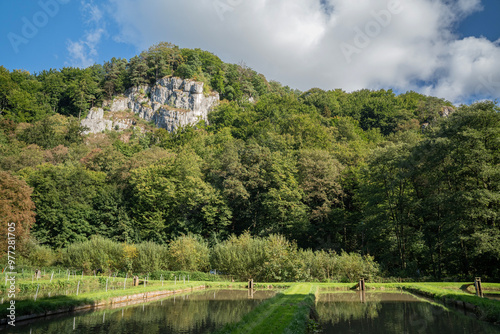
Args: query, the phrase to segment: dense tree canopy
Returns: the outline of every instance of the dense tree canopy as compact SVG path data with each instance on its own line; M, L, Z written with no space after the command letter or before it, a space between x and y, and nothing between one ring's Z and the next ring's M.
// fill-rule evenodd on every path
M11 255L15 257L16 251L16 245L18 252L27 241L31 227L35 221L35 206L31 198L32 189L24 181L20 180L8 172L0 171L0 219L2 231L0 242L1 251L0 253L2 257L7 253L7 245L13 246Z
M444 100L411 92L397 95L391 90L345 92L339 89L328 91L315 88L305 92L299 92L272 82L243 64L227 64L211 53L197 49L181 49L169 43L159 43L129 60L114 58L102 65L97 64L86 69L66 68L34 74L0 68L0 144L1 202L13 206L14 188L24 197L15 204L26 216L26 232L37 214L31 233L41 244L56 248L83 241L95 235L152 249L151 242L179 247L178 256L182 256L183 247L209 247L225 244L225 251L254 238L252 248L261 242L267 254L279 254L295 247L330 252L357 252L364 255L373 255L387 275L447 277L479 275L500 278L500 110L495 102L483 102L457 108L447 117L451 104ZM168 74L203 81L208 89L217 90L223 100L209 116L209 123L186 127L171 133L150 126L143 132L131 129L84 136L78 120L90 108L133 86L149 84ZM279 269L288 266L278 258L266 258L267 263L279 263ZM125 253L130 255L129 268L136 250L127 248ZM206 268L209 264L190 264L185 260L187 266ZM283 273L273 272L271 279L278 280ZM257 269L250 266L240 270L247 273ZM230 255L219 253L222 263ZM259 249L249 250L258 257Z

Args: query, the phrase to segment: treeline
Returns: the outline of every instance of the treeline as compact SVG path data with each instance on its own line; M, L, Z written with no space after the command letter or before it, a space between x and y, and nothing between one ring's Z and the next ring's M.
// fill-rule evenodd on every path
M159 43L129 60L121 58L114 58L103 64L96 64L85 69L66 67L60 70L52 69L32 74L24 70L15 70L11 72L0 65L0 114L3 118L19 122L36 122L56 113L68 116L81 117L92 107L101 105L104 99L111 99L114 95L124 93L129 87L154 83L165 76L175 76L204 82L206 91L217 90L223 99L238 100L244 98L256 98L269 92L290 91L289 87L282 87L278 82L268 82L264 76L242 64L238 65L225 63L212 53L198 49L182 49L170 43Z
M161 245L151 242L135 244L114 242L101 236L94 236L87 241L74 243L65 248L54 251L47 246L32 244L24 261L29 265L38 266L60 265L81 270L90 273L94 270L101 270L106 273L117 272L132 274L149 274L153 277L160 277L160 272L169 271L209 272L209 270L243 280L252 278L261 282L329 281L354 282L358 277L375 278L379 273L378 266L370 256L362 256L357 253L339 255L333 252L302 250L298 249L296 244L279 235L272 235L262 238L246 233L238 237L234 235L225 241L216 243L210 247L206 241L196 235L183 235L173 240L167 245Z
M383 275L441 279L449 277L465 278L478 276L500 279L500 230L498 225L500 208L500 138L499 108L495 102L484 102L452 109L447 101L410 92L398 95L389 90L347 92L312 89L304 93L282 88L261 93L253 104L249 99L251 93L233 101L224 100L209 116L209 124L200 124L169 133L162 129L113 131L82 137L81 128L74 118L57 114L29 124L13 121L4 113L0 122L0 189L2 198L0 215L18 223L21 248L30 241L28 236L53 249L61 249L97 234L119 243L138 244L149 241L165 246L183 234L196 234L216 249L215 245L246 233L262 238L278 234L296 243L299 248L326 252L371 254L380 265Z

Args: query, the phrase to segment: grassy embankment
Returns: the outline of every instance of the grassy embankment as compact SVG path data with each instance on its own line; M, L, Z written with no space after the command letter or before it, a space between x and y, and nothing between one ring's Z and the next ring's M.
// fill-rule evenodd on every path
M318 289L316 285L305 283L294 284L283 292L264 302L248 314L244 316L240 322L228 325L216 333L222 334L231 333L231 334L244 333L306 333L309 321L309 317L314 305L315 295Z
M468 293L461 290L459 284L455 284L429 283L410 283L403 285L403 289L417 294L426 296L445 303L446 304L454 304L457 306L467 306L474 311L481 320L500 324L500 302L496 300L486 298L482 298ZM500 288L500 284L483 284L483 289L487 292Z
M151 284L146 286L142 285L125 289L110 290L106 291L100 290L87 293L67 295L63 295L46 298L40 298L35 301L33 299L25 300L17 300L15 304L16 310L16 317L20 317L25 315L38 314L43 314L50 312L61 310L69 310L86 305L107 305L112 304L115 298L137 294L151 293L157 291L173 291L188 290L205 285L205 282L192 282L184 284L182 283L164 282L156 281L151 281ZM0 308L0 318L5 318L7 314L7 308Z

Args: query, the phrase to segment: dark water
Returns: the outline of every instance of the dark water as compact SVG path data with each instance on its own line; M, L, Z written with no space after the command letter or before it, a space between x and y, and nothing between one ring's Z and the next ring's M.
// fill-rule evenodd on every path
M500 333L500 327L479 321L470 316L463 315L458 311L448 311L441 307L417 298L408 293L365 293L364 299L360 292L350 293L331 293L321 294L316 306L324 333L355 333L372 334L411 333L442 334L455 333L472 334L476 333L487 334Z
M484 294L484 297L491 299L497 300L500 301L500 294L486 294L488 293Z
M275 295L274 291L255 291L252 297L247 290L209 290L186 295L178 295L150 303L113 309L103 309L96 311L71 314L49 319L40 318L24 325L18 324L15 329L5 327L2 332L13 333L51 334L74 333L119 333L134 334L145 333L149 334L162 333L186 333L193 334L210 333L222 327L226 324L239 321L245 314L249 312L263 300Z

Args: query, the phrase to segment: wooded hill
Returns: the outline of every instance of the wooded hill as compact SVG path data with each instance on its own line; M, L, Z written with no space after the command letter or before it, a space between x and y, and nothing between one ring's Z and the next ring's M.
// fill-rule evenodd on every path
M183 234L191 233L199 236L213 247L234 235L249 233L260 238L279 233L303 248L340 252L357 252L374 256L385 275L435 278L483 276L500 279L500 110L496 102L484 102L456 108L445 100L412 92L397 95L391 90L345 92L339 89L328 91L315 88L302 93L271 81L246 66L223 63L217 56L202 50L181 49L168 43L161 43L131 59L116 59L84 69L66 68L33 74L0 68L0 214L5 232L7 221L17 221L20 246L25 257L34 259L37 252L49 252L98 235L120 242L135 243L146 241L166 244ZM84 136L77 117L83 117L89 109L135 85L152 82L168 74L203 81L206 87L220 92L222 102L209 116L209 123L184 128L173 133L145 124L146 131L131 129Z

